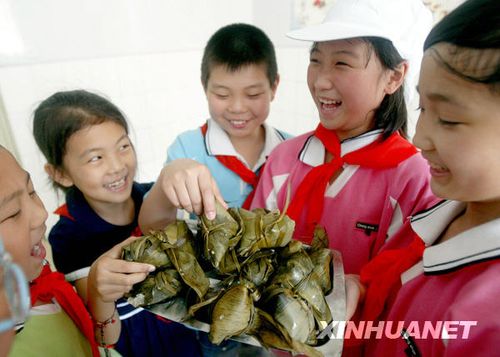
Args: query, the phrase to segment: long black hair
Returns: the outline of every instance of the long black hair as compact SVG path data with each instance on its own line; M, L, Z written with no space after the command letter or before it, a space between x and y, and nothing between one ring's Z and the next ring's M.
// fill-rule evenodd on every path
M386 138L398 130L402 136L407 137L407 128L408 118L406 102L404 94L404 87L402 84L394 93L385 95L380 105L375 112L375 129L383 129L383 137ZM384 67L392 70L396 69L404 60L395 47L392 42L384 38L378 37L363 37L361 39L369 43Z

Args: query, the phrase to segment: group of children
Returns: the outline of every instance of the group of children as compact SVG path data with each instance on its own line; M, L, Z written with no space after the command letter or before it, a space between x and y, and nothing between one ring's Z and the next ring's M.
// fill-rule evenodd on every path
M500 7L497 0L468 0L438 23L427 36L431 17L420 0L337 0L322 24L290 33L291 38L312 41L307 82L321 121L314 131L293 138L265 123L280 80L273 45L263 32L252 25L234 24L221 28L208 40L202 60L201 77L211 117L196 129L180 134L168 150L167 160L155 184L134 183L137 160L123 113L105 98L82 90L56 93L42 102L34 112L33 136L47 161L44 169L57 187L64 190L67 202L54 212L61 217L49 234L57 274L44 264L45 252L42 241L47 214L31 183L29 176L6 149L0 148L0 236L7 251L29 280L32 306L28 318L13 314L23 295L9 293L15 271L2 253L0 326L21 319L10 355L172 355L235 356L245 348L233 341L214 347L204 335L127 304L122 296L154 269L151 265L121 261L121 247L145 232L161 228L176 219L179 208L213 219L216 200L228 207L283 209L296 221L295 238L310 244L313 228L320 224L328 232L330 247L342 253L348 283L348 319L355 321L401 321L400 337L379 336L361 341L346 340L345 354L430 356L453 355L492 355L500 327L496 298L500 290L495 278L500 269L500 142L499 72L500 68ZM410 68L416 66L409 51L423 45L424 53L417 89L420 95L420 113L413 145L406 138L407 114L403 83ZM419 339L409 326L459 321L468 333L453 339L454 325L445 325L438 337ZM0 330L3 348L13 339L10 327ZM251 355L266 355L265 350L253 349Z

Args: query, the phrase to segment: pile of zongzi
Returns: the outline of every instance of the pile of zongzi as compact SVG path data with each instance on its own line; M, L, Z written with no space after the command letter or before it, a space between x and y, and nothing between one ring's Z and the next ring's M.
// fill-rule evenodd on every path
M229 338L243 334L254 336L265 347L277 348L309 355L321 355L312 346L317 345L317 336L332 320L330 309L324 298L332 289L332 257L325 231L318 227L315 232L312 246L306 246L292 238L295 223L283 213L258 209L251 211L240 208L225 209L219 205L215 219L211 220L202 217L198 231L199 237L194 237L184 221L177 221L164 229L139 238L123 249L122 258L129 261L145 262L157 266L156 271L134 287L127 299L136 306L145 306L170 301L173 297L184 296L189 300L189 314L210 324L209 339L217 344ZM210 287L209 276L218 280L218 284Z

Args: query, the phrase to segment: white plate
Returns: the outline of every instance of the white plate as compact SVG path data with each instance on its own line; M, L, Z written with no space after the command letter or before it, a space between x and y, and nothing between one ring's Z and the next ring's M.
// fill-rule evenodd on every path
M332 250L333 256L332 260L333 264L332 291L325 297L331 311L333 321L341 322L345 321L346 309L346 297L344 272L341 254L337 250ZM171 302L163 304L158 304L147 309L156 314L172 321L179 322L190 328L203 331L209 333L210 325L194 318L190 318L184 321L187 314L187 307L184 297L175 299ZM337 334L338 324L334 324L334 327L331 339L323 345L315 348L326 356L340 356L342 352L343 342L343 338L336 338ZM243 343L260 346L258 340L251 336L243 334L243 335L233 337L232 339ZM217 282L211 280L211 284ZM331 330L328 326L326 329Z

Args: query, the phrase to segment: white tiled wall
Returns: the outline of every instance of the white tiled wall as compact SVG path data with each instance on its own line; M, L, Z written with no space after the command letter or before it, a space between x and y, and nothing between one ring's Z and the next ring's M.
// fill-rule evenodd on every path
M103 94L120 107L131 122L133 140L136 145L139 162L138 181L154 180L164 161L166 149L178 133L199 126L208 116L207 105L199 78L199 63L203 51L199 50L147 55L142 55L4 67L0 68L0 88L23 165L32 175L34 183L49 211L53 211L58 205L57 199L43 171L44 160L35 145L31 132L32 112L39 102L56 91L83 88ZM295 134L311 129L317 123L314 108L305 83L305 74L307 63L307 48L284 48L277 51L281 77L281 82L268 121L273 125Z
M281 81L267 122L292 134L299 134L312 129L317 125L317 113L309 94L306 83L309 44L287 39L284 34L290 29L293 0L189 0L183 1L151 0L138 12L137 3L132 0L101 2L97 0L87 0L95 5L104 6L102 13L106 16L101 24L93 17L85 28L86 19L73 18L74 27L83 27L77 31L67 27L72 23L67 18L62 24L58 20L71 11L65 0L47 0L48 8L37 8L37 12L29 13L31 0L0 0L13 6L24 36L32 41L28 56L11 59L0 51L0 91L23 165L32 175L34 183L49 211L53 211L61 201L53 191L43 170L44 160L35 145L31 132L32 112L38 103L56 91L82 88L104 94L122 109L131 123L133 140L136 145L139 162L138 181L154 180L162 165L167 147L178 133L199 126L209 114L199 77L201 56L205 42L216 28L232 22L250 22L260 27L270 36L276 47ZM112 40L100 26L110 21L118 21L111 16L129 16L127 21L139 28L138 32L123 30L131 38L132 48L119 41L108 48L104 40ZM32 33L46 31L57 39L52 42ZM74 41L68 50L64 44L64 30L69 32L67 41ZM96 42L94 55L85 51L93 46L88 36ZM155 26L145 22L149 13L156 21ZM31 19L35 22L27 33L25 22ZM115 23L110 30L119 35L120 27ZM144 44L136 44L143 37L152 51ZM58 12L52 12L58 5L65 4ZM47 41L47 50L37 42ZM42 20L39 12L51 18ZM49 227L56 217L50 216ZM128 12L119 7L128 5ZM154 10L160 11L162 15L158 16Z
M82 88L104 94L122 109L129 119L139 158L138 181L154 180L162 165L167 147L178 133L201 124L207 116L207 108L199 77L199 69L203 47L210 35L219 27L232 22L253 22L253 2L249 0L235 2L231 0L189 0L183 1L151 0L140 5L132 0L112 0L104 3L97 0L86 1L84 6L69 5L65 0L47 0L41 7L28 0L1 0L2 19L11 19L9 31L15 31L15 39L21 39L24 52L12 52L5 46L0 46L0 93L22 163L32 176L34 183L49 211L53 211L60 201L52 189L43 170L44 160L35 145L31 132L32 112L38 103L56 91ZM49 226L56 218L50 217Z

